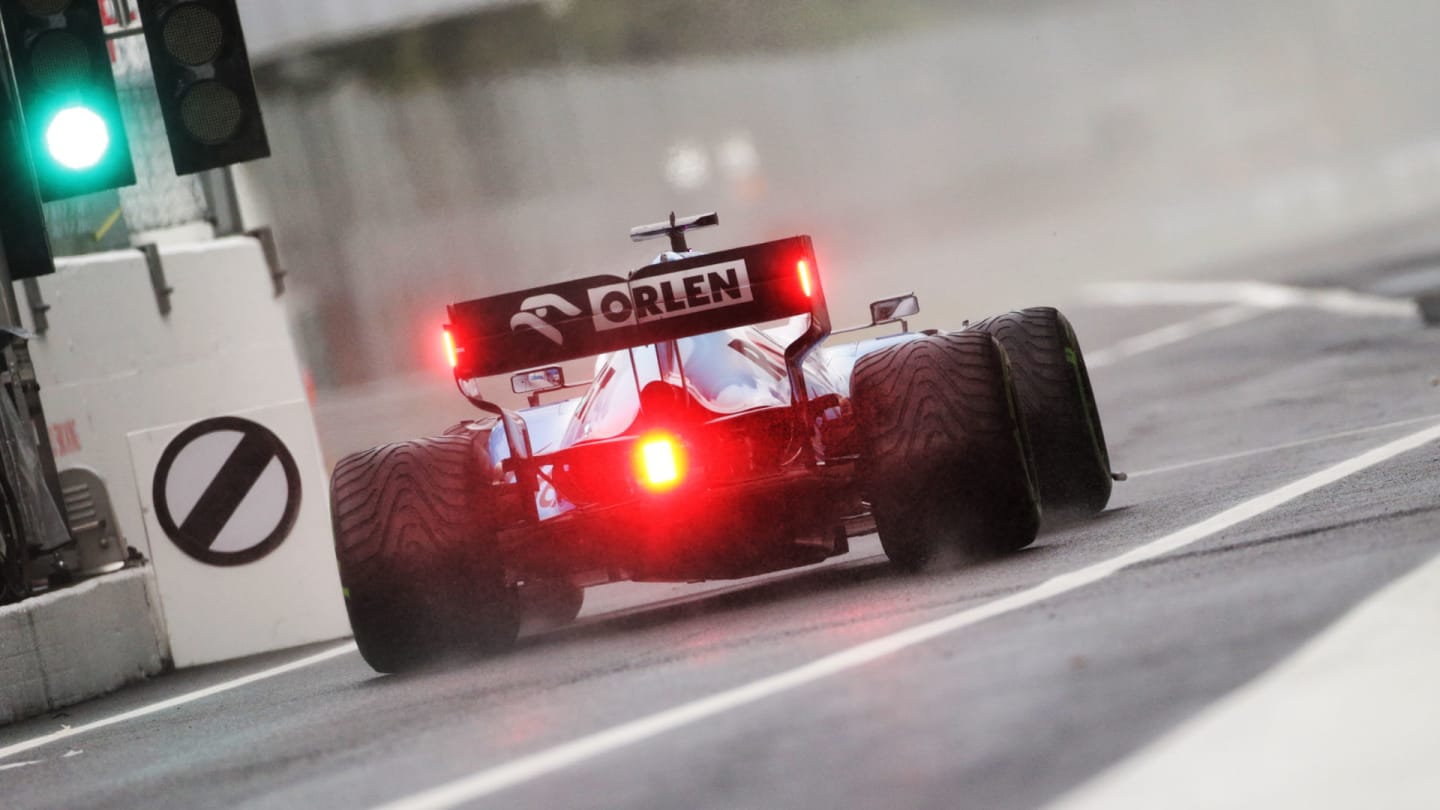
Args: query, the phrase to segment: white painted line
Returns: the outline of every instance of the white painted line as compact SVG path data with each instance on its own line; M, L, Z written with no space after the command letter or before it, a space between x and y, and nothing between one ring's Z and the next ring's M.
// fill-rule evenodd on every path
M27 767L43 763L43 760L30 760L28 761L24 761L0 765L0 772Z
M1440 770L1435 767L1435 753L1440 750L1440 703L1435 696L1440 677L1440 560L1432 560L1365 601L1285 661L1054 803L1055 810L1231 808L1434 808L1440 800Z
M1085 354L1085 363L1089 369L1103 368L1124 359L1178 343L1205 333L1237 324L1258 317L1264 311L1248 306L1233 306L1217 310L1140 335L1124 339L1109 347Z
M90 723L72 727L66 727L59 731L23 742L0 748L0 760L91 732L155 714L292 672L357 651L356 645L352 642L292 662L191 692Z
M1440 413L1354 429L1336 432L1280 444L1147 469L1127 473L1128 478L1133 480L1141 477L1164 474L1288 450L1381 432L1414 425L1440 422Z
M1417 318L1419 311L1415 301L1365 294L1342 288L1307 288L1249 281L1173 282L1126 282L1098 284L1081 291L1082 300L1089 304L1115 306L1191 305L1240 305L1269 310L1292 309L1309 309L1346 316Z
M1409 435L1235 506L1203 521L1157 539L1111 559L1051 579L1020 592L854 646L799 667L699 699L495 766L440 786L384 805L380 810L437 810L454 807L534 780L701 721L853 669L986 620L1031 606L1107 578L1127 567L1156 558L1212 536L1326 486L1412 450L1440 440L1440 425Z

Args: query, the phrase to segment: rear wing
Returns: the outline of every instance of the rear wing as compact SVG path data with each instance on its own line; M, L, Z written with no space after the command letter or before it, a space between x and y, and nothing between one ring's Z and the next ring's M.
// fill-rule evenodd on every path
M796 237L652 265L632 273L629 277L597 276L450 305L447 337L457 380L471 380L557 364L599 354L806 314L812 315L812 332L828 335L829 321L810 236Z

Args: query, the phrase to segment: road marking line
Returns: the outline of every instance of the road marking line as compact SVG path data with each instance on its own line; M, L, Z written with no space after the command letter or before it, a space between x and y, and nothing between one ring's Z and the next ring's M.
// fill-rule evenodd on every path
M191 703L333 659L356 651L356 645L352 642L292 662L191 692L90 723L66 728L56 732L23 742L0 748L0 760L94 731L154 714Z
M1051 803L1052 810L1136 808L1300 807L1304 808L1433 807L1440 792L1440 773L1434 766L1434 754L1440 744L1440 710L1433 695L1440 672L1440 648L1433 643L1440 618L1440 558L1433 559L1380 590L1274 667Z
M1434 426L1391 442L1262 495L1110 559L1053 578L1026 590L842 650L804 665L665 710L480 771L457 780L384 805L378 810L441 810L485 797L715 716L842 673L997 616L1029 607L1097 582L1128 567L1151 560L1210 537L1310 493L1410 451L1440 440L1440 426Z
M1293 449L1376 433L1403 427L1440 421L1440 414L1434 414L1332 433L1270 446L1168 465L1126 473L1129 479L1169 473Z
M28 761L24 761L0 765L0 772L27 767L43 763L43 760L30 760Z
M1415 301L1367 294L1341 288L1307 288L1250 281L1172 282L1120 282L1094 285L1081 292L1082 300L1089 304L1117 306L1189 305L1224 304L1241 305L1269 310L1290 309L1312 309L1334 314L1365 317L1381 317L1418 318L1419 310Z
M1136 336L1124 339L1111 346L1085 355L1086 366L1091 369L1102 368L1136 355L1175 344L1208 332L1234 325L1257 317L1265 311L1250 306L1238 305L1217 310Z

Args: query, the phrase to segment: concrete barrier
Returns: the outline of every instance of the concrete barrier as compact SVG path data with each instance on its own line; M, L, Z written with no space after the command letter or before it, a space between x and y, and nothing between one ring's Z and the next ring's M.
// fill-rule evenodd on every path
M154 579L148 568L137 568L102 577L71 588L0 609L0 726L87 700L160 673L167 665L169 653L156 608L158 603Z

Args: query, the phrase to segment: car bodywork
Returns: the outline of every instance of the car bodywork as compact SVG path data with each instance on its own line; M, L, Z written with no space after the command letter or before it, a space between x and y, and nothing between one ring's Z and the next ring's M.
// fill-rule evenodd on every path
M812 563L847 551L847 537L874 530L855 477L856 446L848 396L850 370L859 355L906 335L822 349L831 328L811 239L802 236L709 254L690 252L681 238L686 222L651 229L671 236L674 249L628 277L600 276L452 305L446 338L461 393L499 419L470 426L493 425L486 454L501 490L500 551L517 578L561 578L583 586L624 579L676 581L742 577ZM596 356L595 377L579 397L528 409L510 410L483 398L481 379ZM646 486L647 441L669 454L678 479L663 487ZM799 328L762 330L759 324L789 320Z

